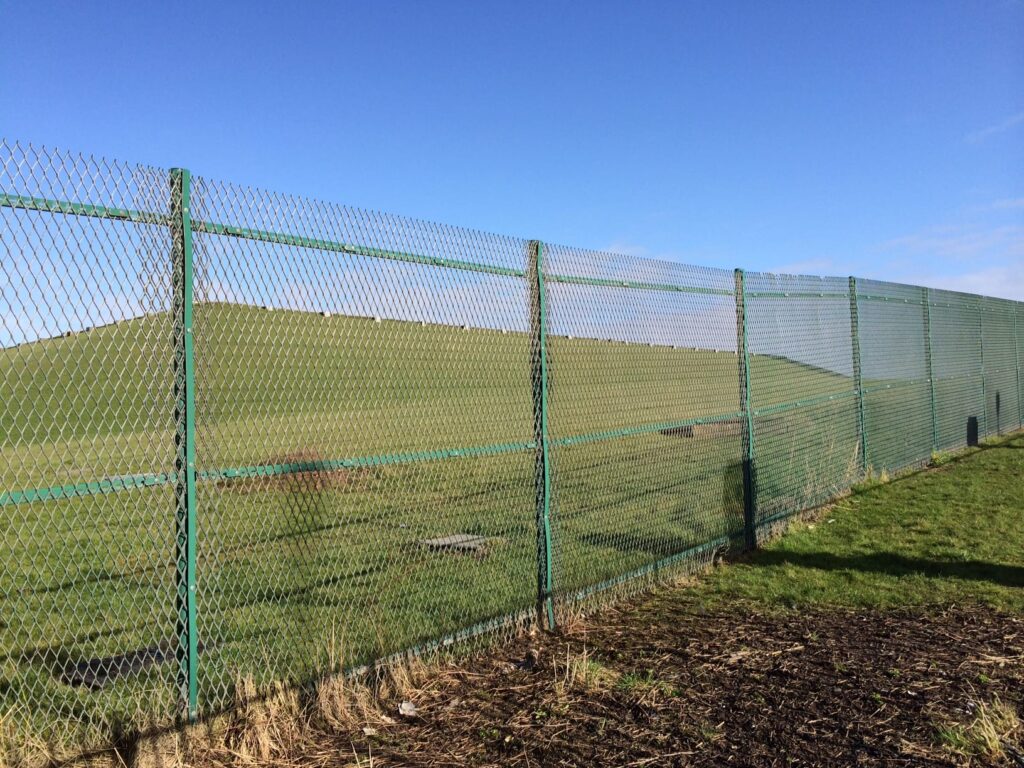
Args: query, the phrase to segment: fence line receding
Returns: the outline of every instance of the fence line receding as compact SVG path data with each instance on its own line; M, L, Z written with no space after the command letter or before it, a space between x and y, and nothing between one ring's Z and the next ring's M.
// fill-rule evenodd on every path
M0 284L0 493L1 707L11 738L42 739L58 751L101 742L126 728L160 727L224 709L243 692L304 681L406 650L427 648L537 620L551 625L566 605L680 564L702 563L731 542L749 546L786 517L828 500L870 472L899 470L964 444L972 421L983 436L1021 428L1024 311L1018 302L863 279L790 276L689 266L488 234L237 186L191 174L0 143L0 214L4 280Z

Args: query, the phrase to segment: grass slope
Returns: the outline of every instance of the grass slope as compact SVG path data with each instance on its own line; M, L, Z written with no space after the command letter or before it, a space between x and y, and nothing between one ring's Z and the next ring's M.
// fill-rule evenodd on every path
M304 679L342 661L350 665L532 606L536 592L534 452L525 451L390 465L271 481L202 481L198 491L198 587L201 705L208 710L230 702L238 680ZM196 308L198 470L315 459L334 459L528 442L533 439L529 338L522 334L207 304ZM51 739L135 719L143 712L165 720L175 712L174 663L159 664L94 691L65 684L61 672L81 661L171 645L175 628L174 490L167 486L6 507L0 526L2 593L0 707L20 711ZM0 352L0 427L7 436L0 452L3 491L81 482L128 474L171 472L174 458L172 332L167 316L148 317ZM554 446L554 581L560 594L603 581L738 530L742 517L739 432L728 427L695 429L692 436L649 433ZM551 435L555 441L634 427L738 412L738 359L730 353L553 337L550 341ZM766 513L798 509L847 484L857 453L854 399L848 398L759 419L759 504ZM795 399L848 392L851 380L784 359L754 358L751 377ZM486 555L428 552L419 540L454 533L480 534L491 540Z

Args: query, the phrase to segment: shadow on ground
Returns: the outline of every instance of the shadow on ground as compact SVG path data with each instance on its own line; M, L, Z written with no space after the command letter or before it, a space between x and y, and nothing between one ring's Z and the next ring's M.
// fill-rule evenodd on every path
M831 571L857 571L879 573L898 577L918 574L936 578L953 578L977 581L985 581L1008 587L1024 587L1024 567L1001 564L977 560L956 561L919 558L884 552L852 556L838 555L825 551L808 552L762 551L749 561L753 566L772 566L789 565Z

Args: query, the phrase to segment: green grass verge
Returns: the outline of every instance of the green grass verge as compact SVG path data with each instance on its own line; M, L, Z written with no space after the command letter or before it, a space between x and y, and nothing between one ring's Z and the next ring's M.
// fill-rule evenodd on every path
M1024 435L1019 434L987 440L982 447L942 461L939 468L914 473L892 482L862 484L813 523L796 523L787 534L755 554L720 570L697 588L695 600L750 600L761 606L796 608L815 606L869 608L977 602L1024 614L1024 566L1020 555L1024 548Z

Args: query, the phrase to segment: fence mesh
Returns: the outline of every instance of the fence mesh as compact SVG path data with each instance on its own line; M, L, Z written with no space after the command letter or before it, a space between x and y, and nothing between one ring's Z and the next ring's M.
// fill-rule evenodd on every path
M742 528L741 445L733 273L559 247L544 246L548 310L547 345L550 364L550 435L553 446L554 586L560 595L584 594L621 581L624 576L717 541Z
M794 510L814 505L847 487L858 476L860 457L857 386L854 376L854 352L849 281L845 279L748 273L745 282L745 302L750 380L749 406L752 413L757 522L763 523Z
M1016 340L1016 303L1008 300L985 297L982 302L982 320L986 434L994 434L1016 429L1021 422L1020 413Z
M1018 425L1024 424L1024 371L1022 367L1024 363L1024 307L1022 302L1017 302L1015 308L1014 325L1016 341L1016 354L1015 358L1018 396L1017 401Z
M174 471L173 333L171 315L171 241L165 221L172 192L165 170L0 144L0 239L3 249L3 278L0 282L0 510L0 597L2 601L0 707L14 736L53 742L96 741L123 724L163 722L172 718L178 708L173 664L139 662L173 657L175 648L174 493L167 481ZM119 685L105 685L106 678L118 675ZM112 209L101 218L94 206Z
M984 427L984 392L983 385L982 328L979 297L949 291L931 290L931 327L934 385L936 402L937 446L941 451L964 446L968 435L964 426L970 416L975 416Z
M930 323L926 289L871 280L856 280L856 286L864 403L866 466L877 471L890 471L928 460L934 449L934 445L927 335Z
M2 143L0 147L0 209L4 279L0 286L0 504L1 708L9 744L43 744L55 757L105 743L115 735L210 714L279 682L301 683L394 654L555 618L559 608L744 540L749 544L780 519L826 500L870 471L898 470L965 443L972 417L982 436L1021 427L1022 304L877 281L725 272L492 235L240 187L187 174Z
M203 222L245 222L248 237L201 224L196 239L197 446L201 519L198 533L199 635L208 647L201 660L207 705L230 701L237 678L253 678L258 685L282 678L298 681L329 668L354 665L532 607L534 594L533 419L525 242L235 187L199 178L194 187L194 216ZM282 243L276 235L301 233L303 241Z

